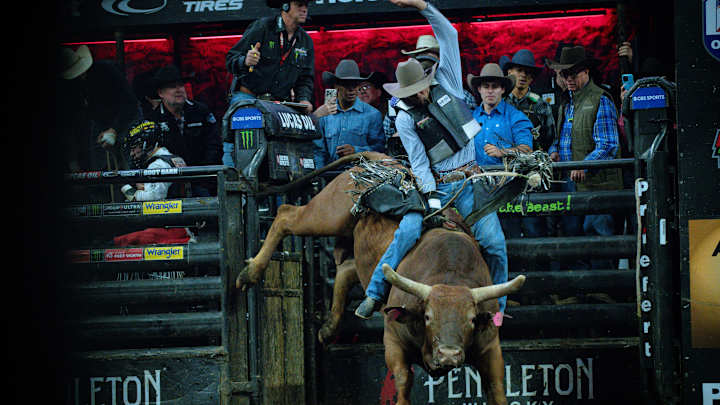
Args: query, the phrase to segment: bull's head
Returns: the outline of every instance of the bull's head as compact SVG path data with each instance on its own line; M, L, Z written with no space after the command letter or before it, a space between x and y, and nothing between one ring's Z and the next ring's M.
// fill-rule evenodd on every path
M488 312L482 313L477 310L482 302L504 296L517 291L525 283L525 276L521 275L510 281L502 284L473 288L440 284L431 286L412 280L397 274L389 265L383 264L385 278L394 286L421 299L423 314L412 314L400 308L386 308L385 310L391 318L399 322L409 321L420 316L424 317L425 332L422 355L426 368L431 374L440 374L464 364L466 351L473 342L476 327L484 327L489 321Z

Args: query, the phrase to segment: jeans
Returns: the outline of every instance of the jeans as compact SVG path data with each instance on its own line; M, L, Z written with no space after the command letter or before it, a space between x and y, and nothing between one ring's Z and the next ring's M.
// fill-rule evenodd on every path
M422 229L422 215L418 213L408 213L403 217L391 243L374 270L366 291L366 295L374 299L385 302L389 288L389 284L384 278L382 271L382 264L386 263L395 268L420 237ZM508 278L507 254L504 235L496 213L491 213L477 221L472 227L473 233L480 246L483 256L489 267L493 284L498 284L506 282ZM469 184L462 191L453 204L464 218L473 211L474 199L472 188ZM446 204L461 187L463 182L458 182L438 184L437 190L441 195L441 204ZM500 306L500 312L504 312L507 297L502 297L498 299Z
M409 212L403 216L395 233L393 239L376 266L374 270L366 291L366 295L376 300L385 302L391 285L385 279L382 269L382 264L387 264L394 269L396 269L404 257L420 238L422 230L422 223L423 215L418 212Z
M546 218L541 216L507 216L500 218L500 220L504 234L506 238L515 238L528 237L526 238L543 237L548 236L548 229L549 227Z
M225 166L235 167L235 163L233 159L234 146L234 142L228 142L224 140L223 143L223 154L222 161ZM241 92L234 92L229 104L230 105L239 100L247 99L250 100L255 99L255 97L249 94Z
M615 234L613 215L607 214L599 215L586 215L583 224L583 228L585 235L590 236L598 235L599 236L611 236ZM613 261L608 259L590 259L590 269L610 269L617 268L617 266L613 266Z

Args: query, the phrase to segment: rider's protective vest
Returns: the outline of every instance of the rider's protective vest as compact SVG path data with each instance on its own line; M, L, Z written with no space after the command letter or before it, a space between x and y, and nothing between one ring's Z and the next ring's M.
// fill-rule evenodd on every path
M481 126L473 117L470 109L463 100L452 95L440 85L433 85L430 91L430 103L424 106L409 106L401 101L396 105L410 115L415 123L415 129L425 149L431 164L434 164L449 157L469 143L480 130Z

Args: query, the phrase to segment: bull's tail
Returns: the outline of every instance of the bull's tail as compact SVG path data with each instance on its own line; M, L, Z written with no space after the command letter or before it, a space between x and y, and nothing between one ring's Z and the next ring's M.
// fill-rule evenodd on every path
M266 186L257 192L257 195L265 195L279 193L283 193L300 188L319 176L329 171L348 165L352 164L361 159L374 160L388 157L384 155L376 152L365 151L352 154L338 159L325 166L297 179L285 184L276 186Z

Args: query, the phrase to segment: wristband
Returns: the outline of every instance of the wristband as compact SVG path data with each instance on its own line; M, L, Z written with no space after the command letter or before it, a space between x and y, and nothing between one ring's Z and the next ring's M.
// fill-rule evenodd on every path
M137 190L132 186L128 184L127 184L122 187L121 188L121 192L125 195L127 200L129 201L133 201Z
M116 142L116 136L113 132L109 131L105 131L102 135L100 143L106 143L112 146L114 146Z

